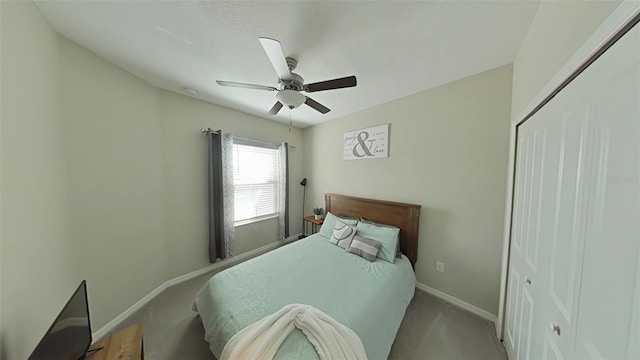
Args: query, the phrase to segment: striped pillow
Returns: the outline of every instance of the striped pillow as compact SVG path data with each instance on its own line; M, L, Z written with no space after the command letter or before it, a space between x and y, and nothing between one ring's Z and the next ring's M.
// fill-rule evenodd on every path
M350 252L360 256L371 262L374 262L379 251L382 245L380 242L357 235L355 235L348 250Z
M331 243L336 244L344 249L348 249L356 232L355 227L350 226L337 219L330 239L329 240Z

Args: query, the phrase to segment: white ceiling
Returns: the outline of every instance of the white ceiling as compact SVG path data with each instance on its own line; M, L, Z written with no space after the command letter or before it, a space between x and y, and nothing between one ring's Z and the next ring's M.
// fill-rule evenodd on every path
M267 113L275 101L275 92L223 87L216 84L215 79L272 86L277 86L277 77L259 41L258 37L271 37L280 40L286 55L298 58L297 72L309 83L352 75L357 75L358 87L312 93L307 95L333 110L324 115L304 105L292 111L294 126L305 127L313 125L513 62L538 6L538 1L499 0L406 2L402 1L371 2L349 1L102 1L40 1L36 2L42 13L59 33L158 87L181 93L184 87L195 89L197 98L268 119L289 123L289 112L285 107L275 118Z

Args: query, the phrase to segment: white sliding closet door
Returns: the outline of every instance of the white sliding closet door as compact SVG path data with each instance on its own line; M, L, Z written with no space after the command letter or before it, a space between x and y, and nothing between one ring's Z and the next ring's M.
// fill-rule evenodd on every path
M515 183L505 328L505 345L510 359L589 359L594 358L619 359L640 358L640 36L640 24L623 37L540 110L518 128Z
M555 214L552 210L556 204L556 194L558 178L557 171L560 164L560 134L558 121L550 112L551 108L545 107L538 112L539 117L537 121L528 121L519 127L517 161L514 201L512 234L508 290L505 342L508 355L512 359L542 359L544 333L540 329L546 325L540 315L542 303L540 301L547 291L547 280L549 276L549 258L550 248L548 239L552 237Z
M559 226L574 227L573 231L560 232L552 240L551 272L549 295L553 299L548 319L560 326L561 335L547 330L545 349L551 359L554 355L583 359L639 359L638 346L640 342L638 327L640 320L640 278L638 272L640 249L640 25L633 29L617 42L577 79L572 83L574 90L569 92L560 100L577 114L576 118L562 117L563 130L573 124L581 130L579 153L587 160L578 159L578 176L574 181L583 188L577 194L574 213L580 213L579 217L563 217L565 208L574 207L561 198L557 209ZM564 302L557 301L555 294L563 294L562 283L552 283L560 275L553 269L563 269L561 263L565 261L563 252L555 251L564 239L564 234L572 234L575 239L576 265L566 272L576 281L571 287L573 295ZM568 326L567 337L562 331L562 326ZM571 156L569 151L565 151L565 157Z

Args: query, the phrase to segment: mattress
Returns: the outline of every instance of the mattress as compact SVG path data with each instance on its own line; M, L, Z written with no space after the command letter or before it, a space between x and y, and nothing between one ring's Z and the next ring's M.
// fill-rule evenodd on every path
M414 294L415 288L415 276L409 261L404 255L391 263L378 259L373 263L328 242L327 238L315 234L225 270L212 277L196 296L194 307L200 315L205 331L205 340L209 342L212 353L219 358L226 342L237 332L256 321L279 310L286 305L295 303L312 305L353 330L361 338L369 359L387 359L406 309ZM316 351L300 330L295 329L286 339L275 356L279 359L318 359Z

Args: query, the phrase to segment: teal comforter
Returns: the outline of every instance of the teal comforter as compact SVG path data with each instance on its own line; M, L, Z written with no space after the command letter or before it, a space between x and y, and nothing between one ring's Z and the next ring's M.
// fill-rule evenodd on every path
M212 277L196 296L194 308L198 311L203 323L207 340L214 355L219 357L226 342L237 332L256 321L279 310L285 305L296 303L312 305L353 330L361 338L369 359L383 359L387 358L406 309L414 294L415 276L407 257L397 258L394 264L378 259L374 262L370 262L328 242L326 238L316 234L225 270ZM302 332L296 329L284 342L275 356L279 359L318 359L315 350Z

